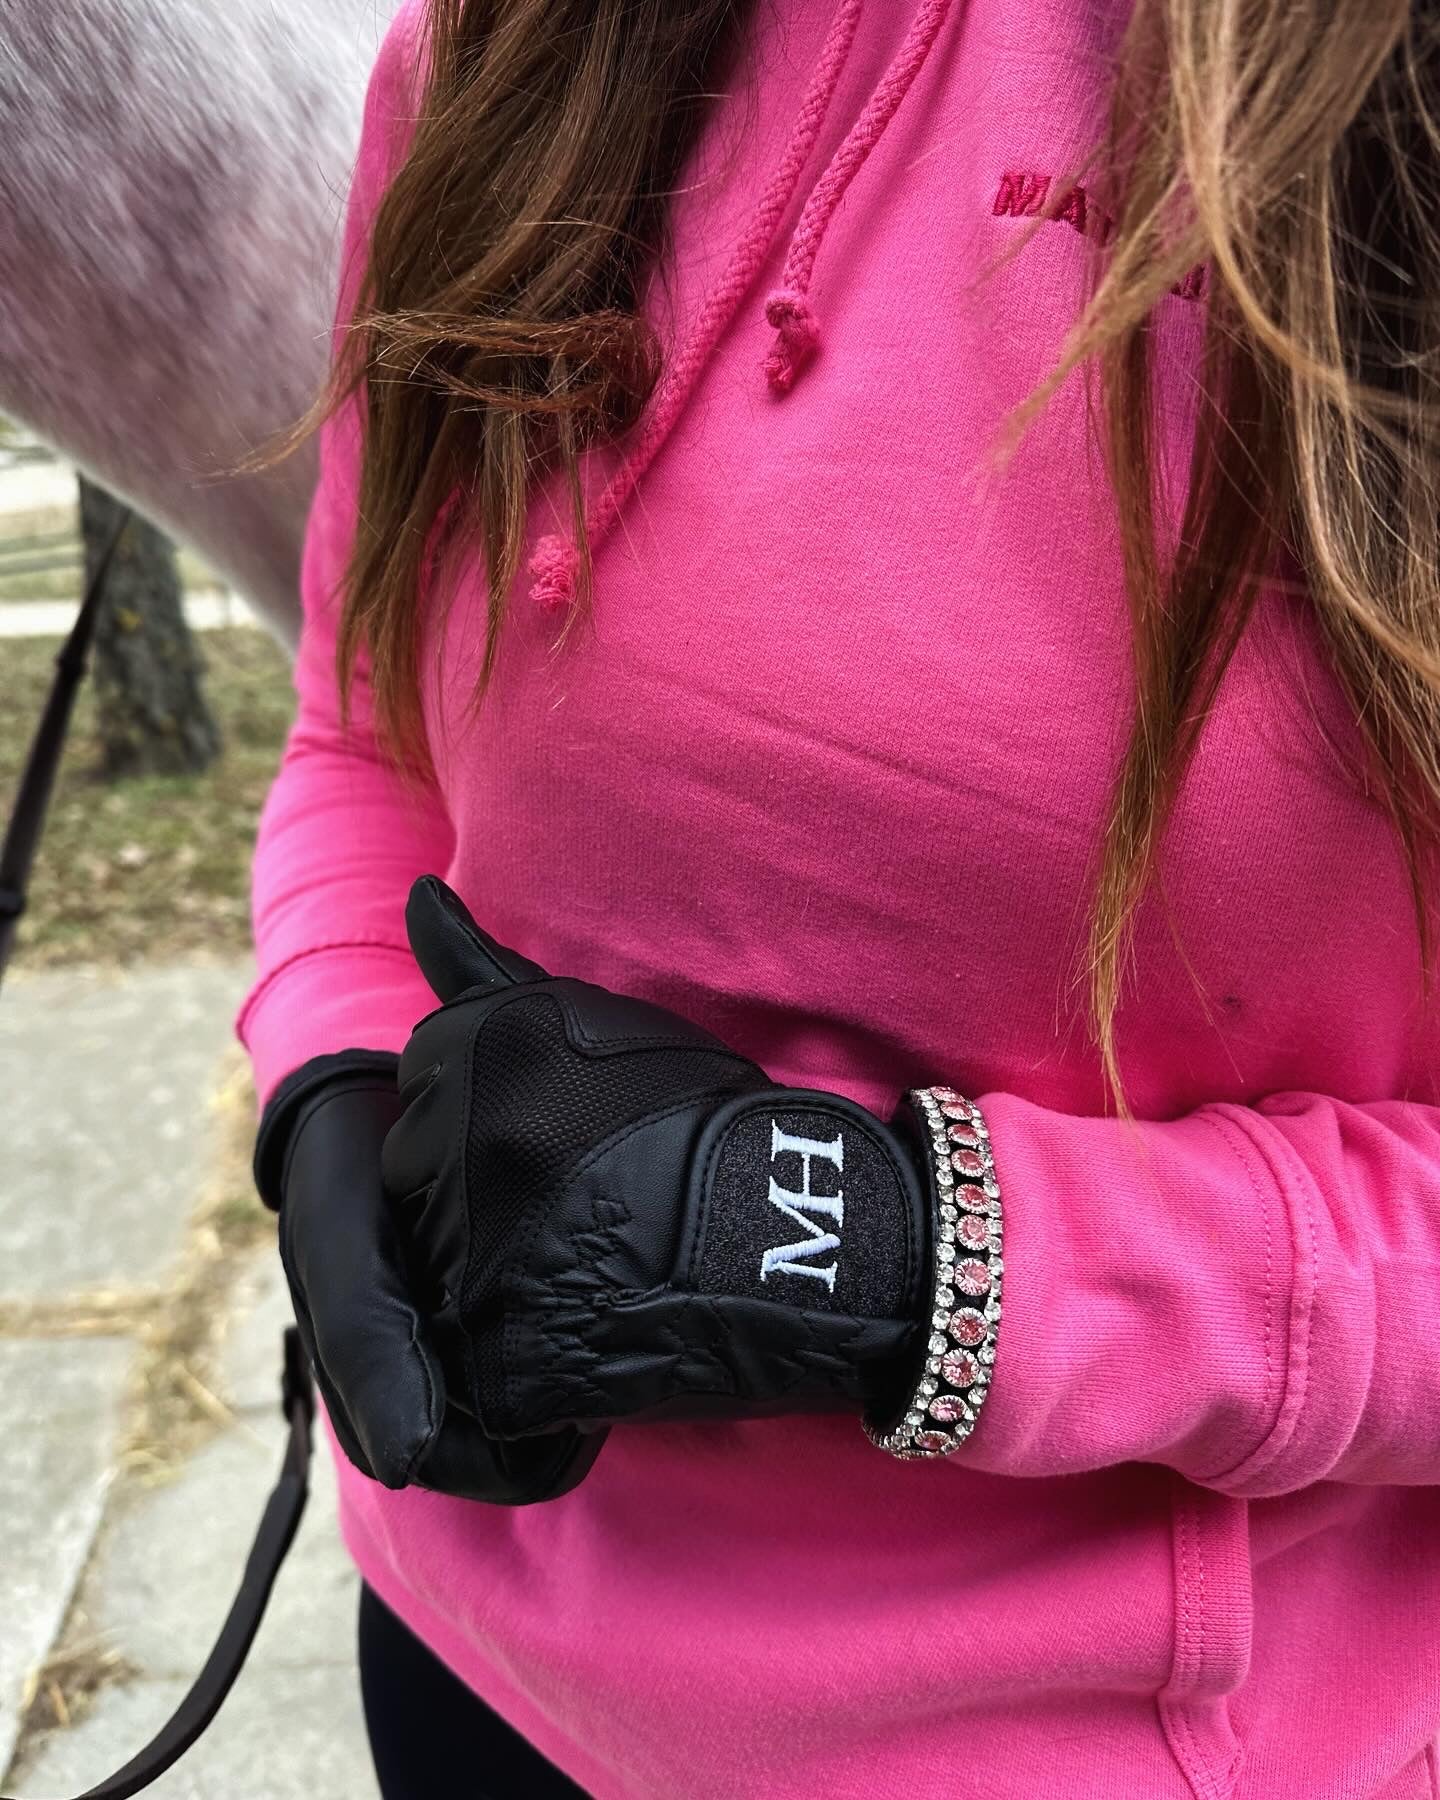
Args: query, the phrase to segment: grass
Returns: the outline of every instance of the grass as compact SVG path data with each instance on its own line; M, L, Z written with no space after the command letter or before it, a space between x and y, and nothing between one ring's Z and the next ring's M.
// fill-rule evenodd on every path
M31 883L29 909L21 924L15 964L20 969L75 963L128 964L187 956L244 954L249 945L248 870L259 811L277 764L293 705L287 658L264 632L248 627L201 633L207 692L225 738L222 756L210 771L195 777L150 777L110 783L99 776L91 694L82 690ZM58 641L10 638L0 645L0 804L8 807L47 691Z

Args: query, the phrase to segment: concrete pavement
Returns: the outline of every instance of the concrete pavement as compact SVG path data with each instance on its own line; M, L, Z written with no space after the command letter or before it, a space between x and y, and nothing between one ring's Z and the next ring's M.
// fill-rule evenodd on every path
M248 970L234 963L100 972L13 972L0 999L0 1129L7 1151L0 1209L0 1577L7 1629L0 1636L0 1763L3 1792L41 1795L81 1790L127 1760L163 1720L202 1663L227 1609L281 1455L277 1371L288 1301L264 1220L246 1222L235 1148L209 1104L222 1077L234 1080L231 1022ZM353 1642L357 1581L335 1530L333 1472L322 1440L310 1507L249 1663L215 1726L153 1791L160 1799L371 1800L376 1792L360 1717ZM165 1413L144 1409L166 1354L165 1377L191 1384L201 1405L169 1441ZM221 1308L226 1322L217 1345L193 1325ZM240 1250L225 1254L226 1208L241 1217Z

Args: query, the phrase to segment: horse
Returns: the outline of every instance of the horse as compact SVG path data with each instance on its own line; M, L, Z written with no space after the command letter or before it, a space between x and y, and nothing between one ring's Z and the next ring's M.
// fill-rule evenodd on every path
M299 628L298 571L304 524L315 479L313 444L263 474L234 475L235 466L302 416L322 382L328 357L344 198L357 145L367 72L397 0L0 0L0 409L204 556L292 648Z

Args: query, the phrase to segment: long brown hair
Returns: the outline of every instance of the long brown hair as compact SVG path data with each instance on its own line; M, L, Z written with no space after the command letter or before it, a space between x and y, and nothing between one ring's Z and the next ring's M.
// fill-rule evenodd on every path
M1264 579L1285 563L1299 571L1330 661L1360 724L1368 769L1403 845L1419 927L1421 996L1429 997L1431 932L1423 856L1440 838L1440 35L1431 0L1136 0L1119 49L1107 131L1089 159L1053 188L1034 228L1065 204L1067 181L1098 168L1112 217L1091 296L1054 369L1010 419L1012 443L1076 364L1097 380L1096 425L1116 499L1134 638L1136 724L1114 780L1099 862L1082 979L1105 1072L1127 1118L1112 1029L1135 914L1206 712ZM577 461L587 444L623 433L641 416L660 373L660 354L635 304L643 271L666 250L666 196L704 119L708 96L733 73L753 0L430 0L414 140L379 209L357 309L317 417L359 392L365 423L357 532L347 573L337 675L347 687L362 646L370 662L379 723L393 747L423 754L418 667L421 597L434 548L461 537L484 555L489 599L484 693L521 552L530 482L538 469L563 470L582 558L572 619L583 615L591 589ZM1208 271L1199 427L1177 530L1159 520L1149 315L1175 282L1199 265Z

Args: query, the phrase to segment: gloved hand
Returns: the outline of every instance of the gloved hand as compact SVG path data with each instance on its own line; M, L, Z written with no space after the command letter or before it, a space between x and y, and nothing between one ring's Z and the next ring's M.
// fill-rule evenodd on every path
M392 1488L415 1484L471 1498L513 1504L563 1493L584 1475L599 1448L599 1440L571 1431L509 1445L492 1441L446 1390L423 1315L424 1273L413 1266L380 1180L383 1137L399 1114L395 1055L359 1049L313 1058L280 1084L266 1107L255 1149L254 1174L261 1197L279 1213L279 1245L303 1343L340 1445L360 1471Z
M907 1101L887 1124L846 1097L774 1084L761 1068L674 1012L545 970L487 937L444 883L426 876L413 887L406 916L412 950L442 1005L418 1024L399 1061L401 1115L384 1141L384 1181L426 1285L428 1338L449 1390L488 1434L515 1449L576 1425L592 1436L617 1421L747 1416L847 1409L891 1415L914 1386L929 1336L932 1201L929 1140Z

